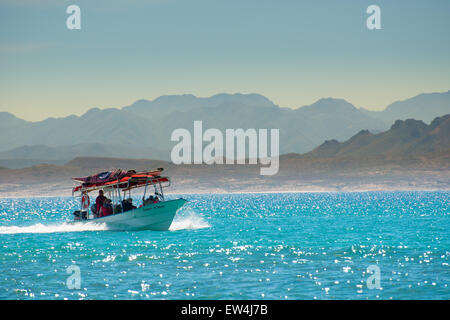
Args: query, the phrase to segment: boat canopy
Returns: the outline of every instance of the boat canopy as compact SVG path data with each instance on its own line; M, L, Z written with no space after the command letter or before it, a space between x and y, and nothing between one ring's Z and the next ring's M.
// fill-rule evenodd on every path
M157 168L159 169L149 171L137 172L133 170L124 171L119 169L110 171L103 172L90 176L79 178L71 178L76 181L81 182L81 185L76 186L72 191L73 194L84 191L89 192L102 189L119 189L123 191L128 191L132 189L149 185L159 185L162 187L162 183L170 184L170 178L161 176L162 168Z

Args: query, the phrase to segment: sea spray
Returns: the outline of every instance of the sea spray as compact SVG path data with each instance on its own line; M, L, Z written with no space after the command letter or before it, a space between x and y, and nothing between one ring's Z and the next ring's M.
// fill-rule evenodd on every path
M65 223L46 225L39 223L34 225L24 226L0 226L0 234L14 234L37 233L47 233L70 232L76 232L93 231L108 230L107 226L103 223L90 223L78 224Z
M188 207L183 207L178 211L176 216L169 229L170 231L174 231L188 229L197 229L208 228L212 226L199 214L193 209Z

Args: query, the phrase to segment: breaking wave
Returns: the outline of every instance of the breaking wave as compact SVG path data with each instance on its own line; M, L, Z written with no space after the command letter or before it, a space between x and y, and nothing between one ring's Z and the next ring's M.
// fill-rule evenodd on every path
M34 225L26 226L0 226L0 234L12 234L35 233L48 233L71 232L96 231L103 230L107 230L107 226L105 224L93 223L76 224L64 223L52 225L46 225L39 223Z

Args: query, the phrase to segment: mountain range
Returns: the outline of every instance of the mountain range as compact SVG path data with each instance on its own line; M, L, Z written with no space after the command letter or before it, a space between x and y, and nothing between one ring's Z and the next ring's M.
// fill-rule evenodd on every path
M326 141L320 146L305 154L287 154L282 156L280 162L289 168L309 171L314 170L324 173L337 172L343 170L358 171L377 168L382 171L393 169L401 171L416 170L432 170L447 172L450 168L450 114L436 118L428 125L422 121L410 119L404 120L397 120L388 131L375 134L371 133L367 130L363 130L344 142L339 142L335 139Z
M160 160L101 157L77 157L63 164L41 164L26 168L18 169L0 168L0 194L10 196L23 195L25 189L27 193L39 195L60 194L70 194L72 182L71 177L82 176L115 168L146 170L150 168L164 167L173 182L172 192L268 191L319 190L324 191L337 190L346 191L403 189L423 190L450 189L450 114L444 116L435 118L429 125L417 119L398 120L386 131L375 134L363 129L346 141L328 140L310 152L302 154L291 153L280 156L280 171L275 176L260 176L259 165L175 165L171 162Z
M429 124L435 117L444 115L449 113L450 91L440 93L426 93L420 94L410 99L395 102L389 105L382 111L370 111L363 108L359 109L363 112L387 123L391 124L396 120L414 119L423 121Z
M216 128L223 130L230 128L280 128L280 153L304 153L312 150L327 140L334 139L342 142L363 129L373 133L385 131L397 120L414 119L428 123L435 117L450 113L450 91L442 93L421 94L415 97L389 105L382 111L370 111L363 108L357 108L343 99L326 98L321 99L310 105L292 109L278 106L264 96L257 94L219 94L206 98L201 98L189 95L162 96L154 100L139 100L131 105L118 109L113 108L105 109L94 108L79 117L73 115L62 118L49 118L43 121L31 122L20 119L9 113L0 112L0 166L13 167L23 167L43 162L61 164L77 156L137 158L145 158L169 160L170 151L175 143L170 142L171 131L178 128L192 129L194 120L202 120L204 128Z
M339 142L335 139L326 141L321 145L312 151L302 155L305 158L342 158L380 156L392 159L406 159L413 156L434 153L450 152L450 114L436 118L428 125L422 121L412 119L402 120L398 120L393 124L389 130L376 134L371 133L367 130L363 130L358 133L345 142Z

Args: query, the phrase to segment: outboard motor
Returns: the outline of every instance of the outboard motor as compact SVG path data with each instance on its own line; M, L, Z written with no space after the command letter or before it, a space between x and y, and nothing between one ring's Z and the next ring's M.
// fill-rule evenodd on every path
M82 211L78 210L73 212L74 216L74 220L87 220L87 213L86 211Z

